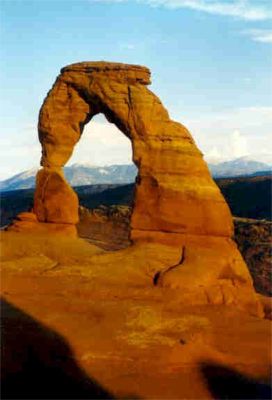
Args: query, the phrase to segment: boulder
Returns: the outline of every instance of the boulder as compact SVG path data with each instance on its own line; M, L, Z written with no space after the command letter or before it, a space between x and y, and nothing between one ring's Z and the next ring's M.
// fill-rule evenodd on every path
M63 224L76 224L78 221L78 198L76 194L66 181L61 170L43 168L37 173L35 194L34 199L34 212L40 222L56 223Z

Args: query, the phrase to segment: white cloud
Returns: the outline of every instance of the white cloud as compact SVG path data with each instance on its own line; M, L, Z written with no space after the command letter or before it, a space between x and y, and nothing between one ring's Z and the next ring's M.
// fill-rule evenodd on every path
M0 157L2 164L0 175L0 179L5 179L24 170L30 169L35 166L38 167L39 165L41 154L41 148L38 139L37 128L33 125L29 125L21 128L20 135L11 134L4 136L0 137Z
M215 164L222 161L222 155L219 150L216 146L213 146L212 148L205 153L205 159L210 163Z
M205 152L205 158L208 162L212 163L216 163L249 155L250 153L248 149L248 138L244 135L237 129L232 132L227 134L225 137L224 145L223 146L219 139L216 146L215 144L209 151Z
M69 161L68 165L75 163L89 163L93 165L128 164L132 163L132 149L130 140L113 124L108 123L104 117L99 116L95 118L85 127L81 138L75 147L72 157ZM0 181L25 170L35 167L39 168L41 155L41 146L38 140L37 126L30 124L22 128L21 135L0 137L0 157L3 166L0 173Z
M205 0L147 0L152 4L161 4L167 7L176 8L189 8L198 11L206 12L207 13L233 17L241 19L254 21L261 20L265 20L271 18L271 10L268 2L264 2L261 5L260 2L244 0L231 0L227 1Z
M255 115L259 115L262 117L267 118L265 117L269 118L270 121L272 121L272 107L270 106L253 106L249 107L242 107L238 109L238 112L251 112L255 114Z
M232 133L230 137L230 150L233 157L234 158L245 156L249 154L247 138L241 134L241 132L237 129L232 132Z
M152 6L162 6L173 9L185 8L212 14L234 17L235 18L250 21L262 21L272 18L272 12L270 0L93 0L100 2L106 1L119 3L133 1L141 3L145 3Z
M272 107L245 107L221 112L208 113L199 115L195 118L184 118L182 121L190 130L198 146L201 150L211 162L226 160L245 155L257 154L272 154L271 128L272 124Z
M113 124L108 123L105 118L95 118L88 124L85 127L81 138L75 147L72 157L69 161L69 165L76 163L87 162L96 165L129 164L132 162L132 152L131 141Z
M252 106L219 112L200 114L193 118L181 118L178 111L174 118L189 128L198 146L210 162L227 160L246 155L258 154L264 163L268 155L271 159L272 149L271 132L272 120L272 107L260 107ZM68 164L87 162L94 165L127 164L132 162L132 152L130 140L116 128L114 124L108 123L103 116L97 116L85 127L82 137L75 147L73 155ZM37 129L34 125L30 125L21 130L20 135L7 135L0 139L0 156L2 164L0 179L5 179L24 170L39 166L41 147L38 141Z
M243 31L242 34L243 34L250 37L253 41L258 42L271 44L272 42L272 30L264 29L251 29L249 30Z

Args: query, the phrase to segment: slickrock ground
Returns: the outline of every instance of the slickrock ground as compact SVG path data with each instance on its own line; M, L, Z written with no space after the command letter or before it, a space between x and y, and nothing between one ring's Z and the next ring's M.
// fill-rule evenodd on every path
M116 253L109 253L81 239L71 239L58 236L29 235L11 232L2 232L2 291L4 302L2 309L2 336L3 346L2 365L4 369L3 398L9 393L11 398L151 398L162 399L269 398L270 346L271 321L254 317L231 306L202 305L185 303L178 290L154 287L152 283L153 274L148 268L150 260L159 268L172 256L173 248L156 244L146 244L140 249L127 248Z
M266 296L271 296L271 284L272 280L271 271L272 260L271 256L272 232L272 222L268 221L234 217L235 234L234 238L243 257L247 264L253 279L255 290L259 293ZM131 207L127 206L101 206L95 209L90 210L80 205L80 220L77 226L79 236L100 247L106 250L116 250L130 246L129 235L129 228L131 212Z

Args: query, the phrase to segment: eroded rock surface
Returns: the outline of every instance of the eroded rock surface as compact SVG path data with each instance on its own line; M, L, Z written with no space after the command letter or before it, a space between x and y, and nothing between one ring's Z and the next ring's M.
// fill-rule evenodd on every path
M149 236L154 232L167 232L230 237L232 230L232 224L229 210L220 192L212 180L207 167L188 130L180 124L171 120L168 113L159 100L146 86L150 81L150 73L147 68L113 63L80 63L63 68L41 109L39 123L39 135L43 151L41 163L43 167L56 170L64 166L72 154L74 146L80 138L85 124L91 120L93 116L101 112L123 132L132 141L133 151L133 159L139 170L136 189L135 204L132 217L132 238L138 236L138 232L149 231ZM72 216L76 212L72 203L70 208ZM37 181L37 192L41 189ZM35 211L37 206L38 195L35 202ZM60 186L59 191L64 191Z
M238 304L256 314L261 315L259 304L254 292L252 281L245 264L232 239L233 229L231 214L223 196L211 177L206 164L189 131L181 124L171 120L158 97L146 87L150 82L150 71L144 67L116 63L96 62L84 62L64 67L42 105L39 120L39 137L42 147L42 155L41 164L43 168L38 174L34 205L34 211L40 222L47 225L56 224L74 226L77 221L78 205L76 196L63 177L62 168L71 156L75 145L80 138L84 127L96 114L103 113L109 121L115 124L132 142L133 160L139 170L136 182L136 190L131 222L131 238L134 245L130 250L133 254L142 251L138 243L160 243L173 247L172 261L161 270L155 270L155 263L151 268L154 272L154 284L192 293L191 300L200 293L206 303Z
M48 168L44 168L38 172L36 179L36 189L34 199L34 211L39 221L43 222L63 224L76 224L78 221L78 210L79 204L77 195L66 181L61 171L55 170Z
M173 262L173 257L178 256L179 248L152 243L139 243L124 250L114 252L107 252L78 238L43 236L23 233L3 232L1 240L1 290L4 302L1 308L3 378L2 382L3 398L83 398L107 398L104 393L83 392L79 389L91 380L111 394L110 398L123 399L235 399L238 394L241 399L270 399L269 383L271 376L271 322L249 315L233 304L226 307L222 305L203 305L202 292L198 288L198 294L181 301L180 294L185 295L184 291L152 287L153 271L164 268ZM266 312L270 313L267 299L263 299ZM211 287L210 292L217 297L216 288ZM78 374L78 368L86 374Z

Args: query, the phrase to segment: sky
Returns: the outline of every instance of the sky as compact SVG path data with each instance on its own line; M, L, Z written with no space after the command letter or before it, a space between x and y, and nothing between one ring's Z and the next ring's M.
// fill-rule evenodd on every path
M37 124L39 110L46 95L62 67L75 62L104 60L144 65L152 70L152 84L149 88L158 95L174 120L181 122L189 128L198 146L209 161L226 160L247 155L252 156L257 154L263 158L272 153L271 129L272 123L272 2L268 0L36 0L0 0L0 84L1 88L0 105L0 158L2 163L0 179L4 179L29 168L38 167L41 149L38 141ZM122 164L131 162L131 145L128 139L102 116L97 116L86 126L69 164L85 162L94 165Z

